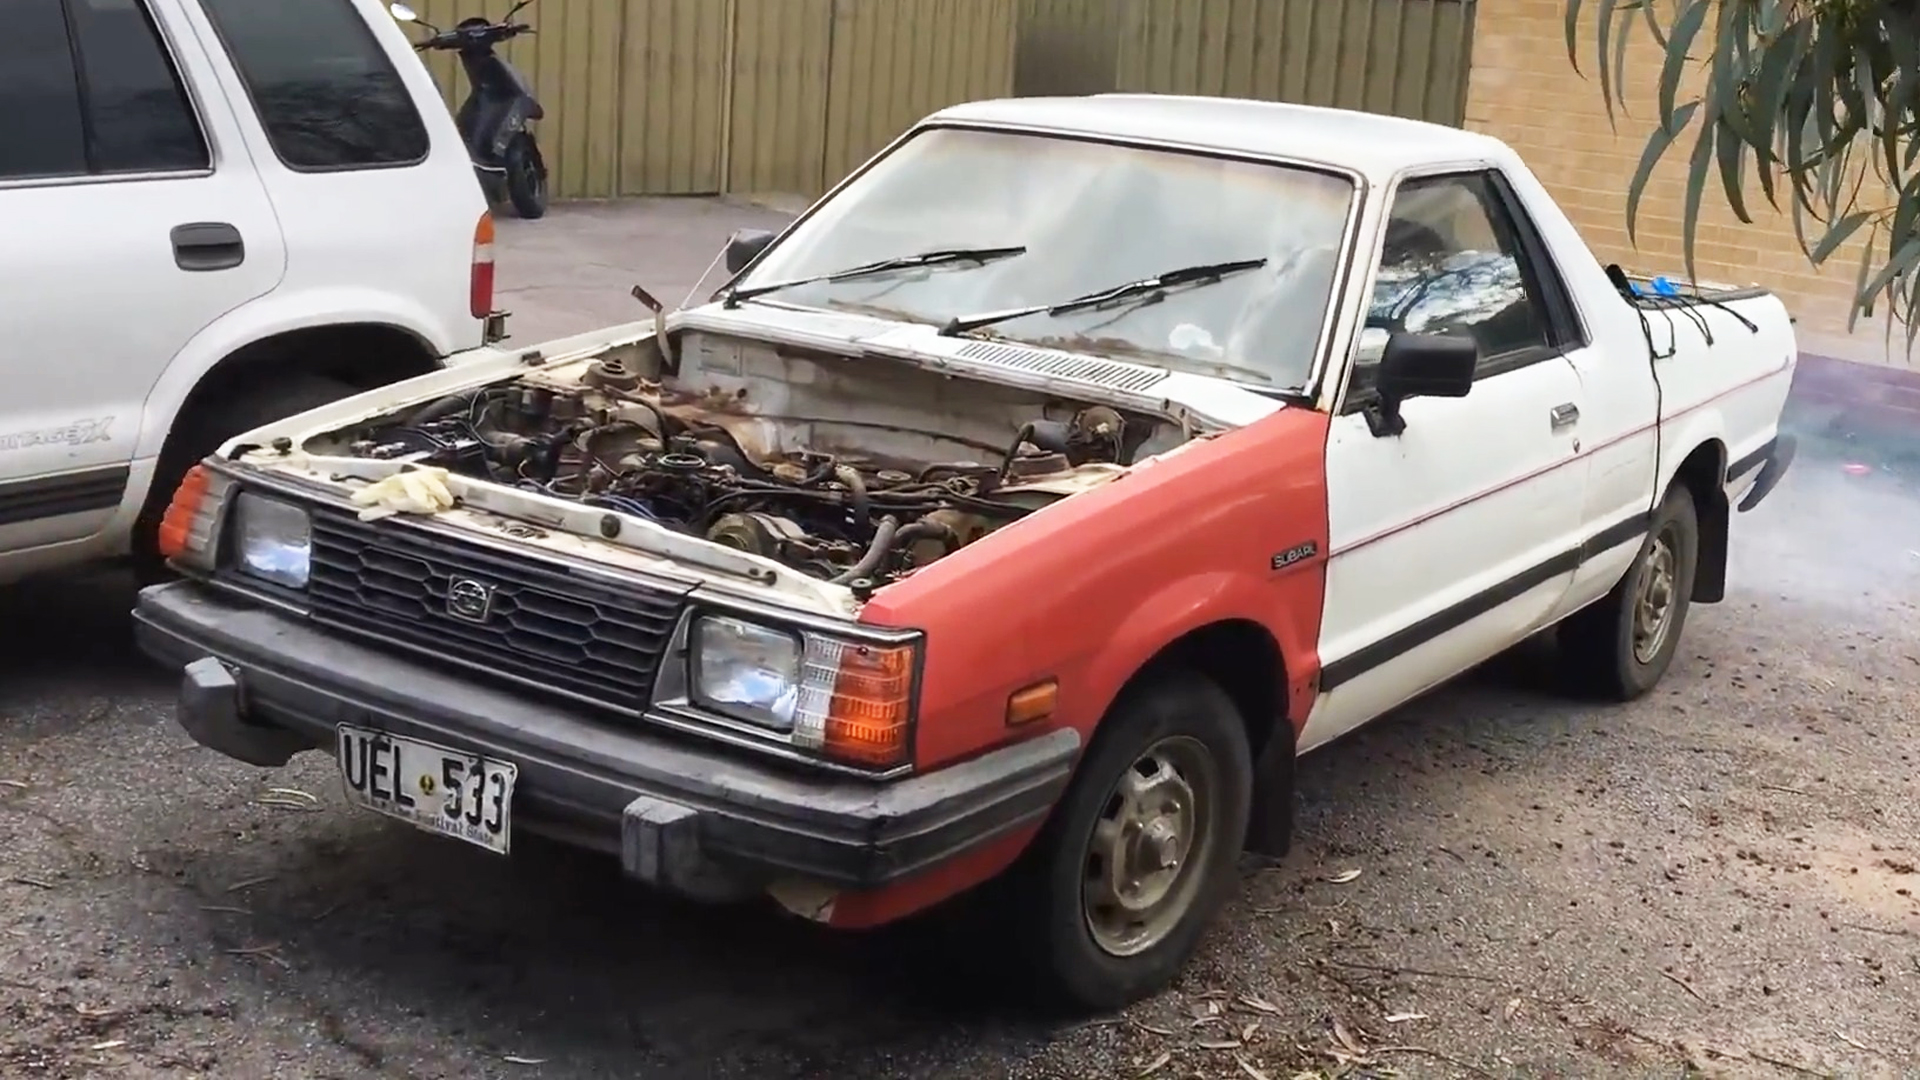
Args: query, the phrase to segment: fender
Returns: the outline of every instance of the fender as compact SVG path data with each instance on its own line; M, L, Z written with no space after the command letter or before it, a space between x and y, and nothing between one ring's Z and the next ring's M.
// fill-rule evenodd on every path
M1657 504L1676 479L1683 462L1701 446L1716 442L1729 448L1726 457L1731 461L1731 450L1727 434L1727 421L1715 402L1709 402L1700 407L1675 414L1675 418L1662 423L1659 440L1659 473L1653 494L1653 504Z
M509 144L515 136L527 130L528 121L542 117L543 111L533 97L518 97L511 103L505 116L493 136L489 150L494 160L502 158Z
M915 742L917 767L931 770L1028 732L1008 731L1004 720L1007 696L1036 679L1055 678L1060 688L1058 709L1046 724L1090 732L1135 671L1166 645L1194 629L1222 619L1242 619L1270 629L1285 658L1290 717L1302 716L1311 685L1324 598L1326 534L1324 451L1327 421L1323 413L1290 407L1245 427L1193 440L1094 490L1079 493L962 547L928 567L879 590L858 613L863 622L920 628L928 640ZM1285 552L1302 549L1310 554L1285 561Z
M1161 651L1188 634L1212 624L1236 619L1264 627L1277 642L1284 670L1275 673L1282 681L1280 698L1296 726L1305 713L1294 706L1298 701L1311 699L1311 685L1318 668L1314 642L1299 640L1293 625L1268 619L1273 587L1261 576L1216 571L1173 580L1146 596L1082 668L1079 679L1086 714L1076 707L1072 721L1089 741L1100 718L1108 712L1128 682Z
M135 457L157 456L171 429L173 419L192 390L220 362L242 348L283 333L322 326L364 324L388 326L403 330L422 342L435 356L446 357L456 337L425 305L409 297L376 290L347 286L288 291L284 288L235 308L197 333L173 358L147 395Z

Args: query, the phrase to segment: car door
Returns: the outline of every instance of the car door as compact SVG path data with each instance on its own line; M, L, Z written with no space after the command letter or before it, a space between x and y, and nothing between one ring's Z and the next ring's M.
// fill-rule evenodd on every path
M1586 481L1576 457L1581 380L1566 354L1583 343L1564 287L1511 194L1486 170L1404 178L1392 191L1366 319L1341 405L1331 425L1327 454L1330 558L1319 651L1322 665L1320 694L1301 739L1303 751L1340 735L1470 667L1541 627L1572 579ZM1368 415L1380 406L1371 384L1385 340L1393 332L1465 334L1480 346L1474 384L1463 398L1413 398L1398 405L1405 429L1377 436Z
M10 386L0 397L0 552L91 536L111 519L129 484L145 398L168 363L197 332L231 309L273 289L283 266L280 230L222 101L186 79L200 55L191 35L162 33L174 0L51 0L14 6L0 53L0 236L0 369Z

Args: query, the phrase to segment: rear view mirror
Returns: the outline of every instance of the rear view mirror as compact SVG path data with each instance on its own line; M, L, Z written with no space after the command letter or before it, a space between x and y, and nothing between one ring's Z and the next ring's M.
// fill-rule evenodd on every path
M1477 343L1469 336L1396 332L1385 342L1375 383L1378 402L1367 409L1369 427L1376 436L1397 435L1406 427L1399 411L1401 403L1413 397L1464 397L1471 391L1478 357Z
M390 4L388 9L392 17L397 21L405 23L417 21L418 16L413 9L404 4L395 2Z
M729 274L737 274L769 246L777 234L769 230L741 229L735 232L726 245L725 262Z

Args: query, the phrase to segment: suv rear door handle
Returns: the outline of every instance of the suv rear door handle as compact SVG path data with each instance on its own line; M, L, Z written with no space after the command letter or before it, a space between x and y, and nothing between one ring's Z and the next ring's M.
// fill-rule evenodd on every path
M245 256L244 241L238 229L231 224L218 222L198 222L175 226L170 234L176 265L184 271L199 272L227 269L241 265Z
M1551 428L1556 431L1561 430L1574 424L1579 419L1579 411L1576 405L1572 403L1564 403L1553 407L1550 413Z

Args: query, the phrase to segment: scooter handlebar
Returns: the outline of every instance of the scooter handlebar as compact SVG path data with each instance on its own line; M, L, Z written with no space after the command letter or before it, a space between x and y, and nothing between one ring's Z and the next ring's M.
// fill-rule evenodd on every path
M432 49L445 50L457 50L471 42L486 41L504 41L521 34L534 34L534 28L525 23L515 24L498 23L461 29L442 31L414 44L416 51Z

